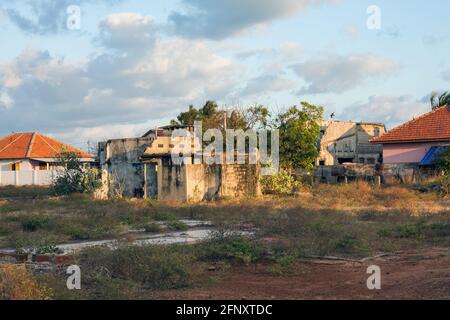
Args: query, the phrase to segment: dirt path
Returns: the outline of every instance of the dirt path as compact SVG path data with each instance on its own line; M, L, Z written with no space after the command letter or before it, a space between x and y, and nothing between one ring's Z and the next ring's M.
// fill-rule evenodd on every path
M266 265L235 267L228 271L220 281L209 287L167 291L155 297L161 299L450 299L450 248L434 248L425 251L417 252L406 252L391 256L380 258L360 264L349 262L325 261L321 263L303 263L298 266L298 271L296 275L283 277L273 275ZM375 264L381 268L382 276L382 290L368 291L366 281L369 276L366 272L368 266Z

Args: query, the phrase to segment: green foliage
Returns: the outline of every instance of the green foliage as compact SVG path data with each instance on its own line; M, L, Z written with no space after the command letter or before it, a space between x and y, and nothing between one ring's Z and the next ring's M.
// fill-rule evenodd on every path
M231 110L220 110L219 107L215 101L207 101L203 107L197 110L194 106L190 105L188 111L180 113L176 121L172 121L172 124L193 125L195 121L202 121L203 128L204 130L213 129L225 130L226 129L239 129L246 130L257 127L266 127L270 116L269 110L264 105L257 105L244 109L234 108ZM227 128L223 128L225 113L227 118Z
M450 174L450 149L449 147L446 151L442 152L435 162L435 165L446 174Z
M289 195L293 194L296 189L302 184L294 178L296 177L290 175L287 171L282 170L275 175L265 176L261 177L261 181L262 191L264 194L283 195Z
M180 221L176 220L174 221L172 221L168 222L168 225L169 229L177 231L187 231L189 228L186 224Z
M84 167L76 153L72 152L62 151L58 156L58 161L62 168L53 183L52 188L56 195L66 195L74 193L92 193L101 187L101 181L98 173L96 170Z
M300 109L296 106L292 107L286 112L279 115L276 122L280 132L280 158L282 166L286 168L295 169L299 168L306 169L313 169L315 161L318 155L318 150L317 143L319 138L320 128L320 123L323 113L323 107L313 105L302 101Z
M51 221L48 217L36 215L34 216L25 217L21 222L22 227L23 231L28 232L34 232L40 229L44 229L49 226L51 225Z
M222 232L217 232L210 240L199 245L199 258L208 261L215 261L226 260L239 263L249 263L261 260L264 254L264 248L253 239L239 235L233 234L226 234Z
M144 227L145 232L150 233L154 233L161 232L162 230L161 226L155 223L147 223Z

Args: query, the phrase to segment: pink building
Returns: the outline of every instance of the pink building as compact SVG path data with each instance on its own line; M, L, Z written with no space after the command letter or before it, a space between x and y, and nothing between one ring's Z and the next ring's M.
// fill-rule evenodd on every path
M427 160L433 158L433 153L443 149L437 147L450 145L450 107L443 106L391 130L378 138L371 140L371 144L383 144L383 159L385 164L424 164Z

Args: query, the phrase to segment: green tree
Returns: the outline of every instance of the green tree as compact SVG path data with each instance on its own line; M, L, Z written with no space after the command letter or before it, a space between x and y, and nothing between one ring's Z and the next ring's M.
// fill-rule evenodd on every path
M300 107L294 106L290 108L287 112L279 114L276 120L276 124L280 132L280 161L283 168L292 169L300 168L309 170L314 168L314 163L318 155L318 149L317 145L320 131L320 122L323 116L323 107L310 104L307 102L302 102Z
M438 94L436 93L432 93L431 98L432 109L434 110L439 108L443 106L450 106L450 92L446 91L438 97Z
M173 120L172 122L173 124L192 125L194 124L194 122L201 119L201 115L200 111L196 109L193 105L190 105L188 110L189 111L180 113L180 114L177 118L178 122Z
M211 129L218 129L222 130L229 129L241 129L246 130L258 127L266 127L270 117L270 113L267 107L261 105L257 105L244 109L235 107L228 110L220 109L215 101L207 101L203 107L197 110L194 106L190 105L188 111L180 113L177 118L177 121L172 120L171 124L193 125L195 121L202 121L204 130ZM224 128L225 119L227 124L227 128Z

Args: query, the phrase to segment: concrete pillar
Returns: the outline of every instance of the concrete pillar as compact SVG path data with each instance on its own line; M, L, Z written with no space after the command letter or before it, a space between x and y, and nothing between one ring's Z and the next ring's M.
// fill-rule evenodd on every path
M38 171L37 170L33 170L32 183L34 185L38 185L38 173L37 175Z
M147 189L147 175L148 165L147 163L143 163L144 169L144 199L147 199L148 198Z
M346 176L344 176L344 183L347 184L348 184L348 177Z

